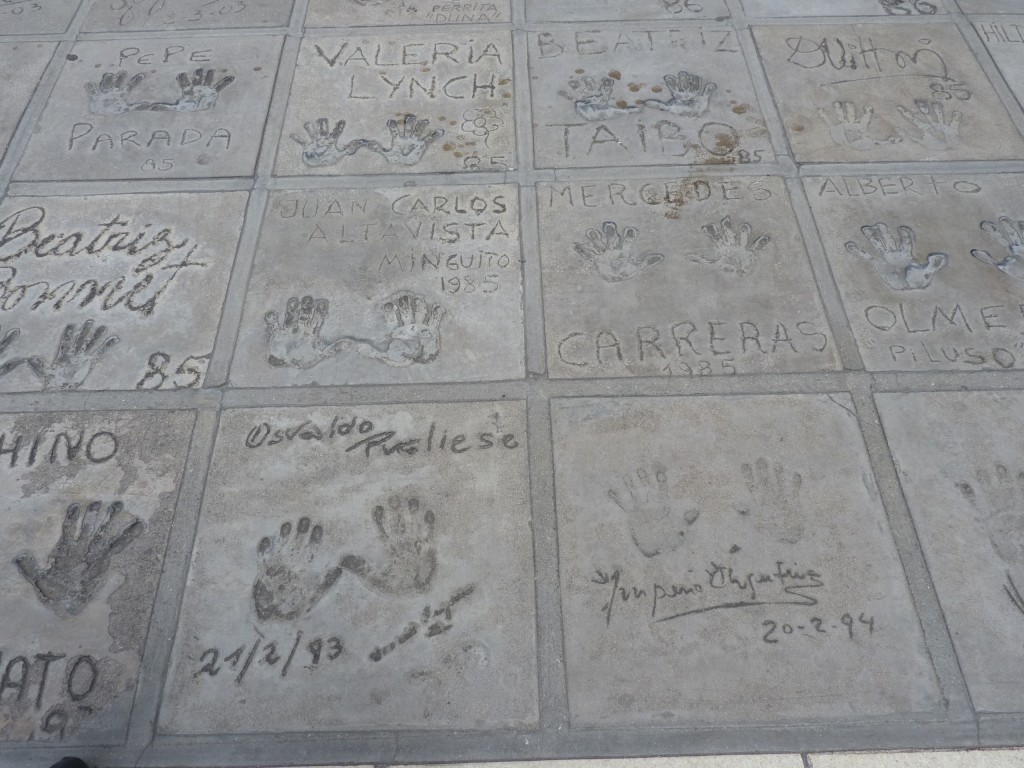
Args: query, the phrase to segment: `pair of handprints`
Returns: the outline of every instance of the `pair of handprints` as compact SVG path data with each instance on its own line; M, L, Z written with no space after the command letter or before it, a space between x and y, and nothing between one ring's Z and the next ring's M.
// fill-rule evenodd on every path
M338 120L332 127L328 118L322 117L304 124L305 137L294 134L290 137L303 147L302 158L306 165L312 167L331 166L364 149L379 155L390 164L412 166L421 161L430 146L446 132L442 129L430 129L429 119L420 119L412 113L405 115L402 120L389 119L386 124L391 139L388 147L373 139L361 138L343 143L342 137L346 126L346 120Z
M140 73L130 77L126 71L103 74L98 82L87 82L84 87L89 97L89 109L91 113L101 115L117 115L131 112L148 111L196 112L212 109L216 104L220 93L236 79L228 74L217 80L215 70L200 68L191 73L183 72L178 74L176 80L180 93L176 100L168 102L133 101L132 91L144 80L146 74Z
M874 134L871 126L875 116L874 107L867 105L860 109L854 101L837 101L833 103L831 112L825 108L818 108L818 114L828 127L830 136L835 143L859 151L869 151L877 147L900 143L905 139L933 151L942 151L956 149L961 143L960 128L964 113L953 109L948 118L942 102L936 99L914 99L912 109L897 105L897 112L908 124L906 129L899 129L898 135L879 137Z
M609 76L604 76L599 81L588 75L570 79L568 83L570 91L560 90L559 94L573 103L577 115L590 122L611 120L622 116L639 113L646 107L682 117L700 117L709 111L711 98L717 85L687 71L679 71L677 75L664 75L663 80L669 91L669 98L665 100L647 99L640 104L629 104L625 99L613 99L615 80Z
M854 241L848 241L845 245L849 253L871 264L881 279L893 290L920 290L928 287L936 273L948 265L950 257L944 253L930 253L923 263L914 257L915 233L911 227L903 225L896 227L897 238L886 223L861 226L861 232L870 244L871 250L867 251ZM983 249L971 249L971 255L977 260L995 267L1013 279L1024 280L1024 221L1014 221L1005 215L994 221L981 221L980 228L1006 249L1007 255L1000 259Z

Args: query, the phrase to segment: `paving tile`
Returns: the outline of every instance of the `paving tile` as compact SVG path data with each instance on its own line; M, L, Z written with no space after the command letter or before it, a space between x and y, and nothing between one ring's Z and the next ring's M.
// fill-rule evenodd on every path
M1017 768L1024 759L1024 750L965 750L957 751L844 753L816 754L809 757L814 768L877 768L880 764L890 768Z
M14 178L38 180L81 179L152 179L243 176L253 173L278 61L282 39L275 37L251 38L200 38L192 41L178 38L78 42L70 54Z
M1024 268L1020 264L1024 192L1019 175L822 177L806 179L805 185L825 248L864 360L869 370L1000 370L1024 367Z
M254 274L251 279L232 374L232 383L244 386L501 380L523 378L525 371L518 193L514 185L291 191L273 192L265 216Z
M29 43L0 44L0 83L4 96L4 108L0 113L0 161L4 158L7 146L42 75L56 48L54 43ZM0 14L0 25L3 18Z
M361 728L446 728L525 727L537 721L532 562L524 404L515 402L227 410L222 416L161 714L163 732L183 733L316 731Z
M177 389L201 386L212 349L245 209L247 192L115 196L6 198L0 206L0 324L3 328L0 355L16 366L0 378L0 391L92 389Z
M80 4L80 0L0 0L0 34L22 34L61 33L66 31Z
M882 24L858 24L754 27L754 34L797 161L806 162L864 162L902 160L953 160L1019 158L1024 152L1024 142L954 24L912 24L889 22Z
M226 29L250 27L288 26L294 0L175 0L169 4L162 0L94 0L82 28L85 31L170 31L194 29Z
M354 0L350 2L340 3L335 0L311 0L306 19L306 27L346 27L433 24L437 25L507 23L511 20L511 0L460 1L438 0L420 4L402 1L395 3L390 0Z
M849 395L556 400L553 406L556 500L570 713L573 725L686 724L758 721L763 724L824 719L885 718L893 713L936 712L940 697L866 455Z
M1021 14L1023 9L1016 0L957 0L962 12L967 13L1012 14Z
M300 49L283 132L274 172L278 175L401 173L504 170L515 166L511 37L509 32L464 32L455 27L386 36L305 38Z
M544 184L537 186L549 372L556 377L663 375L701 376L752 373L836 370L840 362L824 315L783 180L777 177L731 177Z
M998 66L1005 80L1020 103L1024 104L1024 20L1016 22L1003 21L975 22L974 27Z
M803 768L801 755L732 755L693 757L669 757L618 759L590 759L471 763L454 764L450 768ZM409 765L402 768L427 768L427 766L415 766Z
M529 33L529 48L536 164L542 168L716 164L769 161L775 158L736 33L728 25L680 24L674 28L659 25L656 29L626 29L619 27L559 27Z
M89 412L0 415L0 580L4 621L0 684L0 740L9 742L118 743L124 740L149 621L194 418L192 412Z
M954 0L742 0L745 13L757 17L784 17L865 16L875 15L882 16L911 17L939 15L948 13L956 10Z
M1020 426L1024 418L1024 396L1020 393L961 393L879 394L876 398L906 497L975 708L983 712L1021 712L1024 671L1019 639L1024 623L1024 502L1024 446Z
M725 19L731 14L724 0L640 0L640 2L622 3L615 0L526 0L527 17L532 22L567 21L612 21L616 20L635 21L657 20L662 21L680 21L692 19Z

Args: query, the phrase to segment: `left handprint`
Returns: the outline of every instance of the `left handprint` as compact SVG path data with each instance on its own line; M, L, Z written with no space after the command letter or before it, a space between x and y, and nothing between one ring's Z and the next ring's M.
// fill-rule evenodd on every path
M76 325L68 324L64 329L52 362L46 363L38 356L28 357L27 364L40 379L45 391L78 389L86 380L99 360L109 349L120 341L118 336L108 335L106 326L101 325L93 331L94 324L93 320L87 320L82 326L76 337Z

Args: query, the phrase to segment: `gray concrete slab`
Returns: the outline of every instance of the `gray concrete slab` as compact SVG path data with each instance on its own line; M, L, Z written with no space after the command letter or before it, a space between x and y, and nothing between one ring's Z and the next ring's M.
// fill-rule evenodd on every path
M884 718L895 713L939 713L942 703L848 394L840 395L558 400L552 405L556 495L570 708L573 725L716 723L743 721L791 723L822 719Z
M624 4L610 0L526 0L525 6L528 19L532 22L554 22L563 21L572 22L595 21L682 21L694 19L725 19L731 14L724 0L644 0L640 2Z
M961 10L965 13L990 14L1020 14L1022 10L1019 4L1014 0L957 0Z
M722 164L754 164L775 159L736 32L727 24L712 22L706 25L686 24L649 30L606 26L554 27L531 32L528 36L536 166L542 168Z
M281 38L172 38L77 42L67 60L14 177L24 180L99 179L166 179L249 175L253 172L281 48Z
M1024 416L1024 400L1016 393L922 393L910 395L882 394L875 396L904 490L976 710L987 712L1019 712L1024 680L1024 667L1018 643L1024 618L1024 544L1024 448L1019 425Z
M518 192L514 185L366 189L287 190L272 193L265 217L231 373L232 384L243 386L478 381L523 378L525 370Z
M754 27L754 35L796 159L802 162L950 161L1019 158L1024 150L1024 142L955 24L910 24L891 22L863 24Z
M957 11L954 0L741 0L745 14L756 17L803 17L830 16L883 16L914 17L941 15Z
M288 26L294 0L169 0L94 0L81 29L86 32L107 31L174 31L194 29L210 30L255 27Z
M306 27L337 27L346 28L366 26L410 25L438 24L436 25L506 23L511 21L511 0L493 0L465 2L439 1L418 3L389 0L311 0L306 18Z
M0 323L4 364L0 368L0 391L141 390L196 388L202 385L211 354L246 203L247 192L115 196L6 198L0 206Z
M275 168L275 175L400 174L445 171L503 171L515 166L515 134L512 113L513 87L511 35L507 32L465 32L454 27L388 35L360 37L315 37L302 40Z
M146 636L194 418L187 410L160 413L80 412L39 414L7 413L0 415L0 574L4 621L0 692L0 741L65 744L117 744L125 739Z
M3 89L4 99L4 108L0 113L0 161L4 158L7 146L40 79L56 48L56 44L27 42L0 44L0 83Z
M1024 750L964 750L962 751L940 751L828 754L816 754L809 757L816 768L874 768L880 764L897 768L1012 768L1024 760Z
M869 370L1008 370L1024 366L1024 313L1024 271L1016 267L1020 256L1018 222L1024 215L1024 194L1017 174L932 176L808 177L804 183L825 248L864 360Z
M633 179L610 182L559 182L537 185L549 373L556 377L588 377L655 375L684 376L834 370L840 365L835 344L817 294L804 247L783 180L777 177L693 177L675 180Z
M62 33L67 30L79 7L81 0L0 0L0 34L25 34Z
M524 728L537 721L534 599L524 403L481 403L229 410L222 415L160 719L163 733L242 733L397 728Z
M998 66L1002 75L1019 102L1024 104L1024 19L1018 20L975 22L974 27Z

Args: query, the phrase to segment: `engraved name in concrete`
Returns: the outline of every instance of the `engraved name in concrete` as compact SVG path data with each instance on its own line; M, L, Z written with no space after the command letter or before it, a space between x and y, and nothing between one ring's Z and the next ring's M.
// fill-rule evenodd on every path
M403 0L311 0L305 24L310 27L346 27L406 25L502 24L511 21L511 6L509 0L436 0L423 3L414 3Z
M845 719L899 712L941 712L942 702L870 469L850 396L839 395L559 400L552 405L561 578L570 709L574 723L590 726ZM833 462L841 462L843 473L830 472Z
M250 27L288 26L294 0L96 0L83 25L83 31L145 31L198 29L225 29Z
M539 167L599 167L611 165L710 164L757 163L774 159L765 124L756 101L738 38L732 27L711 25L626 29L611 27L587 30L558 28L528 33L533 102L535 157Z
M0 581L5 624L0 641L0 739L13 742L114 743L124 740L156 590L193 421L189 412L6 414L0 415Z
M238 193L30 198L7 198L0 206L0 391L99 389L176 389L201 387L211 353L246 203L246 193Z
M78 8L80 0L0 0L0 32L7 34L61 33L66 31Z
M866 365L872 370L1009 370L1024 367L1024 222L1024 201L1019 177L1010 174L949 176L901 175L850 177L818 177L805 180L805 187L855 335Z
M754 27L754 35L798 162L864 162L894 160L954 160L1016 158L1024 151L1024 142L955 24L907 24L887 22L879 24Z
M275 173L279 175L397 173L444 171L503 171L515 166L511 41L509 33L492 32L468 34L452 28L392 37L306 38L301 46L290 97Z
M229 410L222 416L159 725L168 733L337 730L351 728L516 728L537 722L532 553L527 473L525 408L520 402Z
M769 177L694 177L684 179L542 184L537 186L549 371L555 377L676 375L681 376L832 370L838 365L835 345L815 288L804 247L782 179Z
M241 39L221 38L78 42L66 62L38 124L43 128L34 133L14 177L21 179L155 179L249 175L253 172L281 46L280 38L263 37Z
M254 386L268 385L471 381L521 378L524 373L523 313L517 190L514 186L500 185L485 187L408 187L374 190L302 190L273 193L264 222L255 269L250 282L232 376L234 383Z

